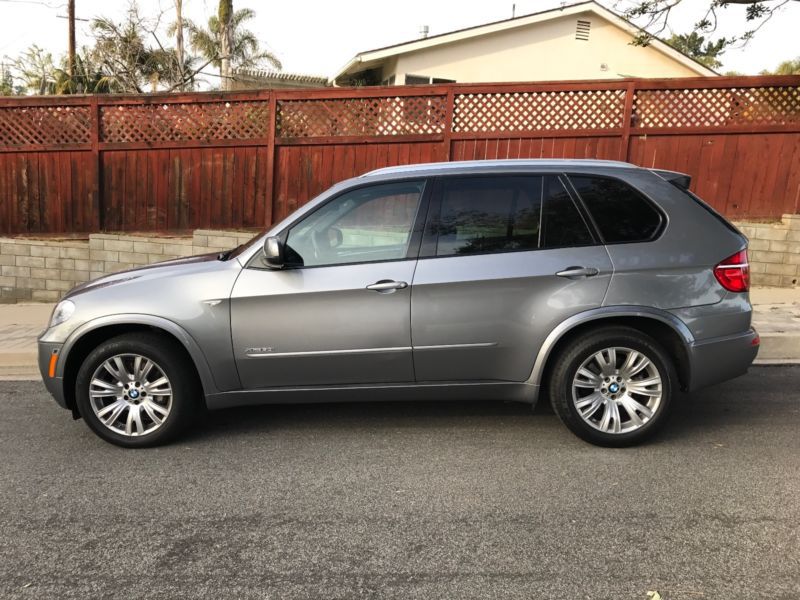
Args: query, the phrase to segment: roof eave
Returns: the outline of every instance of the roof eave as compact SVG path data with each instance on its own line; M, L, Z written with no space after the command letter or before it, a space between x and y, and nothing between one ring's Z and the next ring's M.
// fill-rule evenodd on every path
M350 74L353 66L366 63L379 62L387 58L436 46L451 43L478 36L530 25L551 19L557 10L559 17L572 15L587 11L592 12L634 35L645 31L595 1L588 1L567 6L560 9L552 9L529 15L468 28L374 50L359 53L330 79L334 82L344 75ZM654 38L650 45L702 76L718 76L718 73L679 51L658 38Z

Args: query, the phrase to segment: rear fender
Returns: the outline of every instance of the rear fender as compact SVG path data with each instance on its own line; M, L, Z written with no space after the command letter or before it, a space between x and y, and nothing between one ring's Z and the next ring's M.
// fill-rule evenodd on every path
M561 323L548 335L541 347L534 363L531 374L526 383L537 385L541 385L546 364L553 350L557 344L564 336L577 327L590 322L600 322L604 319L624 317L634 317L654 319L671 327L678 335L688 351L694 341L694 337L686 324L674 315L666 311L650 307L636 306L609 306L589 310L572 316Z

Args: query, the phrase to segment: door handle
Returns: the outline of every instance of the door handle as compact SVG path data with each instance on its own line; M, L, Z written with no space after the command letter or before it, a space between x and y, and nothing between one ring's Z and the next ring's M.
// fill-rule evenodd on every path
M591 277L596 275L599 273L598 269L590 267L571 266L563 270L556 273L556 275L560 277L571 278Z
M381 280L373 284L366 286L366 289L382 293L387 292L393 292L393 291L406 288L408 284L402 281L386 280Z

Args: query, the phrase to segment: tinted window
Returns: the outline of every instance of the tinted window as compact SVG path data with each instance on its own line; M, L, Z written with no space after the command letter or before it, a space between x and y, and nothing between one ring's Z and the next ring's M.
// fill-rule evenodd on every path
M403 182L361 188L342 194L292 227L287 238L287 257L290 262L307 266L316 266L405 259L423 188L423 182Z
M641 194L625 183L616 179L580 176L571 176L570 180L590 212L606 243L646 241L652 238L661 226L661 216L655 209Z
M460 255L482 253L533 250L539 247L542 177L466 177L443 179L440 184L441 211L437 226L438 235L437 256Z
M561 181L557 176L546 176L545 180L542 243L542 248L553 248L589 245L593 244L594 240L585 222Z

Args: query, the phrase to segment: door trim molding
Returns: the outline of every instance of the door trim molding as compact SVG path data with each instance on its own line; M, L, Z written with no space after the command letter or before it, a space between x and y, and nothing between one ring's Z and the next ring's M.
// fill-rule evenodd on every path
M388 353L397 352L407 352L413 350L410 346L407 347L360 348L354 349L315 351L275 352L245 352L245 356L249 358L271 358L284 357L313 356L345 355L350 354Z
M473 343L451 344L435 345L413 346L413 351L422 350L456 349L461 348L479 348L494 347L498 346L498 342L482 342L480 343Z

